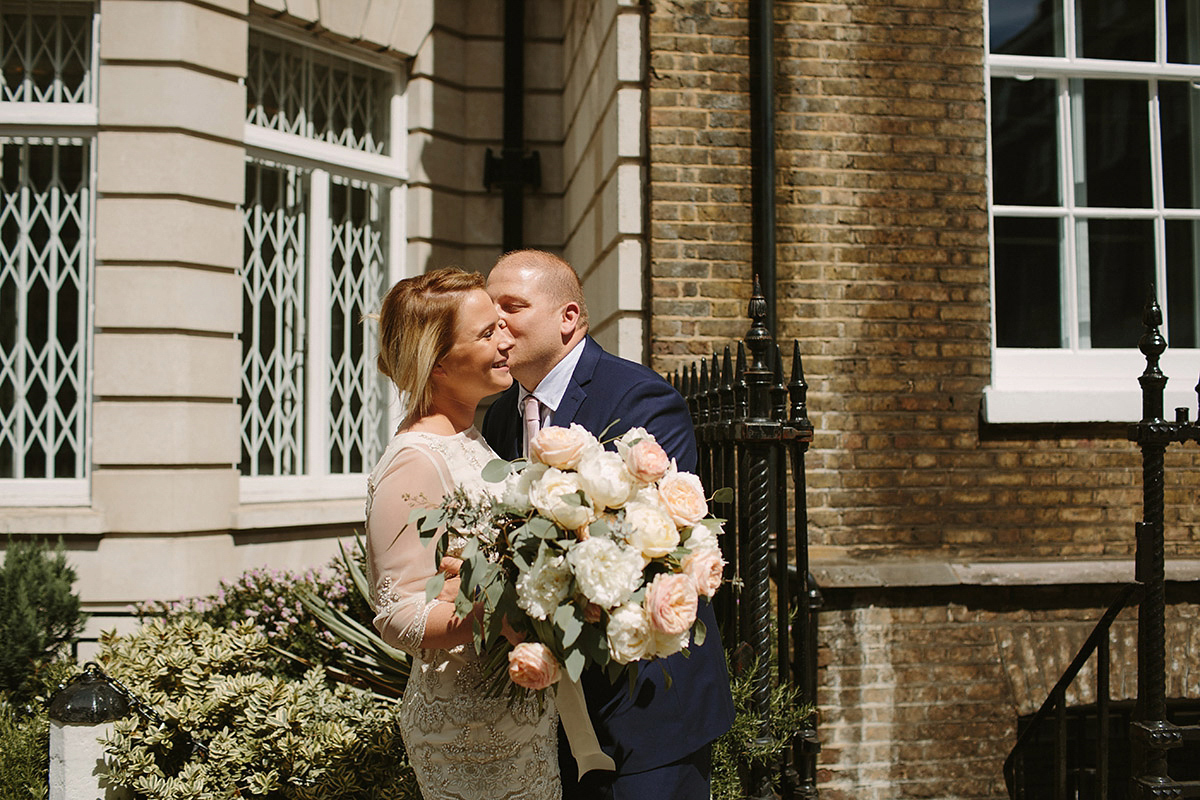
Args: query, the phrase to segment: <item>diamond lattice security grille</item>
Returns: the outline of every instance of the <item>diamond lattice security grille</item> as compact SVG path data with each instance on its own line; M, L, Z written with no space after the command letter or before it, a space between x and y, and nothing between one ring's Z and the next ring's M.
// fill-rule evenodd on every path
M87 143L77 139L0 137L0 478L84 478L87 470L85 402L87 281L90 273L89 239L89 159Z
M384 222L387 218L386 202L387 192L378 185L334 178L330 198L332 307L330 361L330 408L332 413L329 452L330 473L357 473L369 470L380 455L386 438L386 384L376 367L378 344L363 323L364 315L377 309L384 290Z
M392 77L389 73L345 58L301 47L252 30L248 57L247 96L247 122L275 130L375 154L386 154Z
M247 200L244 210L245 246L243 324L242 460L242 475L295 475L304 472L304 404L305 374L304 319L307 225L307 173L297 168L253 162L247 163Z
M91 4L59 2L27 2L0 2L0 53L3 59L3 81L0 85L0 101L69 104L92 103L90 75L92 30L91 17Z

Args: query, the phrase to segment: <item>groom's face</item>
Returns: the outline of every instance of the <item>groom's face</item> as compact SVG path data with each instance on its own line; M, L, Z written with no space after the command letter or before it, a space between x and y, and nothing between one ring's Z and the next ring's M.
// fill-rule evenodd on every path
M564 329L567 325L563 316L564 305L543 290L536 268L504 265L494 268L488 279L487 290L514 341L514 345L508 356L508 363L512 376L529 390L533 390L569 349L565 344Z

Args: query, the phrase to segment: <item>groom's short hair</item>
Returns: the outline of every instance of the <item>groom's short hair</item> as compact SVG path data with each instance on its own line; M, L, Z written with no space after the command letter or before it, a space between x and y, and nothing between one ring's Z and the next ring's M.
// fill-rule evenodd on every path
M503 266L534 269L540 277L539 286L556 302L561 304L574 303L580 308L578 327L583 330L588 329L588 312L583 289L578 273L566 260L550 252L532 249L525 249L507 252L495 264L492 269Z

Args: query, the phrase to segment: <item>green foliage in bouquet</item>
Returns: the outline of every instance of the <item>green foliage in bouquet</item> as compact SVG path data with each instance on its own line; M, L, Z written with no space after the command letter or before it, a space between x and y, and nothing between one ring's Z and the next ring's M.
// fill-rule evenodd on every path
M117 722L104 744L110 761L110 783L129 788L146 800L229 800L255 796L267 800L326 800L384 798L402 800L419 797L395 721L400 705L344 684L330 683L322 669L312 669L296 680L272 672L268 665L272 653L266 636L246 621L220 629L189 615L167 620L150 620L131 636L103 635L99 659L105 670L153 708L167 724L160 725L138 714ZM207 746L207 755L192 747L188 737Z
M768 703L769 739L759 742L759 721L753 710L754 677L758 670L753 665L735 671L731 666L731 687L736 714L732 728L713 743L712 800L740 800L748 795L750 770L755 766L775 766L801 732L806 721L817 712L812 706L798 704L798 688L781 681L771 692ZM772 772L773 787L778 790L778 770Z
M0 570L0 693L9 693L16 704L25 702L38 684L38 673L66 651L82 629L87 616L80 611L80 600L73 590L75 571L67 564L64 546L60 542L53 552L42 540L14 541L10 536Z

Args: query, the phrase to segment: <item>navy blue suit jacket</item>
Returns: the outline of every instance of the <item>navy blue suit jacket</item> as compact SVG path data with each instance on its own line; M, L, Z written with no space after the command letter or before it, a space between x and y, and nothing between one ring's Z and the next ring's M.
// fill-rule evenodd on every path
M601 748L614 759L619 774L635 773L663 766L693 753L729 729L734 714L723 650L711 604L702 599L699 616L708 630L705 644L691 647L689 658L679 653L665 660L665 664L642 662L632 695L626 680L612 685L601 670L585 670L582 682L589 709ZM654 436L683 471L695 471L697 456L694 432L685 403L673 387L648 367L609 354L588 336L568 389L551 421L558 427L576 423L609 440L634 427L643 427ZM501 457L512 459L521 456L522 424L516 405L518 386L515 382L486 412L482 434ZM671 687L667 689L664 667L670 672Z

